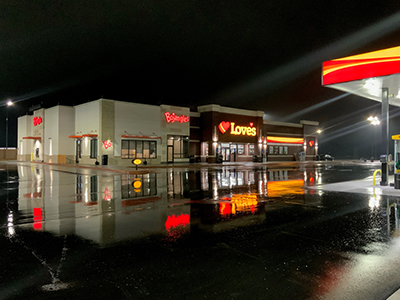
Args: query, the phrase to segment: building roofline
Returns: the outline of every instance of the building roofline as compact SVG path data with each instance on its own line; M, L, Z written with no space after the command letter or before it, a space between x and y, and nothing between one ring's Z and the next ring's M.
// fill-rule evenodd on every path
M210 111L223 113L241 115L263 117L264 113L264 111L241 109L221 106L217 104L207 104L209 105L205 105L199 106L197 108L198 112L202 113L205 112L210 112Z
M287 127L291 127L302 128L303 126L302 124L296 123L291 123L287 122L277 121L264 120L263 123L265 125L283 126Z

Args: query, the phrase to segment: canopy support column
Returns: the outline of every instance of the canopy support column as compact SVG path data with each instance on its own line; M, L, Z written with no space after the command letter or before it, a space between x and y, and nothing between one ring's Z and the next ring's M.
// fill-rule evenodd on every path
M381 152L384 157L384 159L381 155L381 164L382 176L380 185L384 186L388 186L388 161L387 163L389 152L389 105L388 88L382 88L382 103L381 107L382 133Z

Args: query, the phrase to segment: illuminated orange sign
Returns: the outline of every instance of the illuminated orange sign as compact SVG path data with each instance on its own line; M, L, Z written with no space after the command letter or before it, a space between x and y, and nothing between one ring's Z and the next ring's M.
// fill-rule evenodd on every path
M309 144L310 148L311 147L314 145L314 141L312 140L310 140L308 144Z
M142 163L142 160L140 159L136 159L132 160L132 162L134 165L138 165Z
M239 135L256 136L256 129L253 122L249 123L249 126L241 126L235 125L235 123L234 122L222 121L223 122L219 123L218 128L223 135L230 127L230 134L235 135Z
M277 143L294 144L300 144L302 145L304 143L304 139L302 138L281 137L274 137L268 136L267 139L267 143Z

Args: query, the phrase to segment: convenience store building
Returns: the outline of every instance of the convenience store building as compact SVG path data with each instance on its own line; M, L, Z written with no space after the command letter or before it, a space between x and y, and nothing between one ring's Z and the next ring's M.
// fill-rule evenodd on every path
M72 107L59 105L48 109L41 108L28 115L18 118L18 150L17 159L21 161L39 161L57 163L70 163L124 165L132 165L132 160L139 158L146 164L151 165L165 163L206 162L210 163L225 162L256 161L260 162L273 161L314 160L318 152L317 126L318 122L301 120L299 124L264 120L264 112L226 107L214 104L199 106L193 111L186 107L165 105L149 105L104 99L100 99Z

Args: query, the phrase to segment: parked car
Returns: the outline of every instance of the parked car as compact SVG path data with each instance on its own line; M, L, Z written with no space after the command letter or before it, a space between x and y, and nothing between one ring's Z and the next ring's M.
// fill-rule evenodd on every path
M317 154L316 160L319 161L334 161L334 157L329 154L319 154L318 156Z

